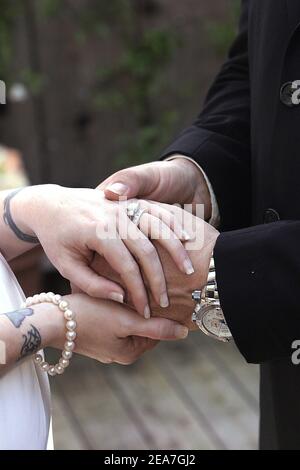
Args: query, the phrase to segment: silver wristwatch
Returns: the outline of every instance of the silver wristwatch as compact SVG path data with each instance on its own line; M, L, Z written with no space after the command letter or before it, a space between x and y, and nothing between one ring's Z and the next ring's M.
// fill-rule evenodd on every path
M197 324L200 330L208 336L223 342L227 342L231 340L232 336L223 314L220 304L216 279L216 274L213 254L210 263L207 284L202 290L196 290L192 293L192 297L196 304L192 317L192 321Z

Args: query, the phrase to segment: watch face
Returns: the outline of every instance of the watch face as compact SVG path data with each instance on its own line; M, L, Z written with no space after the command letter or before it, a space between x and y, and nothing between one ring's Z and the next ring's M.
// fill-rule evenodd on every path
M199 318L197 323L201 330L208 335L221 340L226 341L230 340L232 337L231 333L225 320L223 314L222 309L217 305L213 304L202 308L199 313Z

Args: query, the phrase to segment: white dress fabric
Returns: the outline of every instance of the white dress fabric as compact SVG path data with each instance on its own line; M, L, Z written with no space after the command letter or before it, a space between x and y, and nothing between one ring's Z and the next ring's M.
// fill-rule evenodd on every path
M50 428L51 415L49 382L47 376L34 362L31 357L20 363L0 377L0 450L43 450L52 448L52 434ZM0 253L0 313L13 311L19 308L24 300L24 294L13 273Z

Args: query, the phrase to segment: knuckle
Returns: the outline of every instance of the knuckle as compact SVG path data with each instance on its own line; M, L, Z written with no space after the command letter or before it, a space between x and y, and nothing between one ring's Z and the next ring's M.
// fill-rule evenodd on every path
M136 263L132 261L125 263L123 269L122 274L125 276L135 277L139 275L139 269Z
M141 244L141 248L140 250L141 256L148 258L153 258L156 254L156 250L153 244L149 242L146 242Z
M87 295L91 297L96 297L97 291L97 289L94 283L92 282L90 282L86 284L86 288L84 289Z
M157 324L156 333L158 338L163 338L165 337L167 332L166 333L166 329L164 325L163 324L159 324L158 326Z
M135 351L131 351L127 354L126 361L128 365L135 363L138 360L139 354Z
M101 359L100 362L102 362L104 364L111 364L115 361L111 358L103 358L105 359Z

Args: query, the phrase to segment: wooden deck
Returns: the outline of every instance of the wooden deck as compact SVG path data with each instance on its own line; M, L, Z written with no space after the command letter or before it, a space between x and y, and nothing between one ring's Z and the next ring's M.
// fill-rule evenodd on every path
M162 344L131 367L113 365L107 366L78 356L64 376L52 380L54 416L54 433L56 449L257 449L258 432L258 368L246 364L233 345L220 344L194 332L187 341Z

